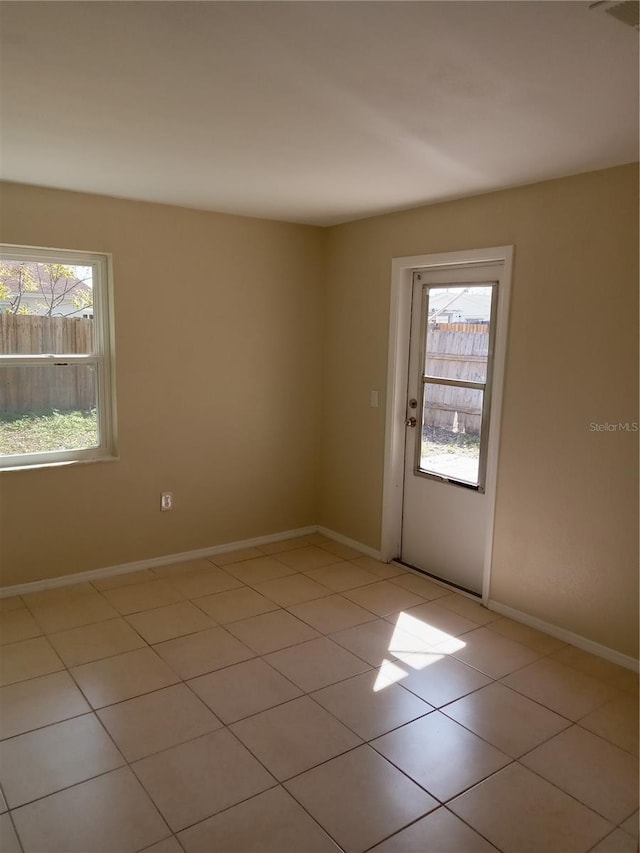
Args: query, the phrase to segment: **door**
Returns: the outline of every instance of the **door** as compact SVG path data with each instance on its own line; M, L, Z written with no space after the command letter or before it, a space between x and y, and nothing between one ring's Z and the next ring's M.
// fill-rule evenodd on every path
M502 265L493 262L415 271L412 282L401 542L401 561L471 592L480 594L492 535L497 445L491 438L500 421L494 390L496 342L507 330L499 328L501 285Z

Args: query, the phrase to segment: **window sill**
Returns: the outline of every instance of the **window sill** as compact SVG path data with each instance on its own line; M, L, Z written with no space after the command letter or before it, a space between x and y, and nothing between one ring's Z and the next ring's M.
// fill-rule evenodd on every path
M21 471L27 471L65 467L98 463L115 462L119 461L119 455L107 455L98 457L69 460L60 460L47 462L31 463L20 465L3 466L0 460L0 474Z

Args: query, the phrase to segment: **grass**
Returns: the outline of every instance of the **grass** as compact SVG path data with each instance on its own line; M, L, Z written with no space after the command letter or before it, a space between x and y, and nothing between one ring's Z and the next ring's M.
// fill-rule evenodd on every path
M423 441L421 447L421 466L424 471L458 481L475 485L477 481L480 451L480 438L476 435L461 433L454 433L450 430L433 427L423 427Z
M424 426L423 431L423 438L422 449L423 455L439 454L446 453L458 456L468 456L475 457L479 456L480 436L467 433L453 433L447 429Z
M6 455L42 452L93 447L98 444L98 432L96 410L61 412L54 410L46 413L29 413L12 416L0 416L0 455Z

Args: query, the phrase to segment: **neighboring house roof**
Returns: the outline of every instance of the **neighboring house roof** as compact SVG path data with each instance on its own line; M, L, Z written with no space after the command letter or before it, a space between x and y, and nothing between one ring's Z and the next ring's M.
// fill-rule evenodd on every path
M40 315L45 313L42 308L44 301L42 293L39 291L23 294L21 302L22 306L27 308L29 314L36 315ZM54 316L76 316L80 317L85 313L92 310L92 306L84 307L78 307L75 303L70 300L64 300L56 306L53 312ZM0 299L0 313L10 309L11 305L11 301L7 299Z
M429 299L429 311L430 315L436 314L442 317L443 321L451 314L459 315L464 320L471 319L483 321L488 321L490 317L491 300L489 288L483 288L481 293L479 287L470 292L465 288L438 288L430 290Z

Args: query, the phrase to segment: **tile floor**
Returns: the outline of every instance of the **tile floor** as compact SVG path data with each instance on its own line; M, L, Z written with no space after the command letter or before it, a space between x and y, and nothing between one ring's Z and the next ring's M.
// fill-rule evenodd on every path
M494 613L436 583L314 534L253 549L0 601L0 847L3 853L137 853L365 853L555 853L631 853L638 850L638 676Z

